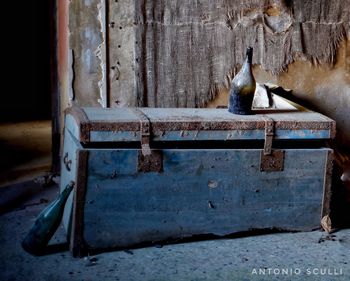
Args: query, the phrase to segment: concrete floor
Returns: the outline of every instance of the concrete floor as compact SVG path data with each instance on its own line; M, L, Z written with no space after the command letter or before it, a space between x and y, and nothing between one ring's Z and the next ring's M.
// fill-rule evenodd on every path
M241 280L350 280L350 229L345 229L337 232L332 236L328 236L323 232L317 231L302 233L279 233L231 239L221 239L142 248L128 251L115 251L81 259L73 258L67 248L65 235L62 226L58 231L50 243L51 254L38 257L31 256L22 250L20 242L30 227L38 213L59 193L56 185L49 187L41 187L34 183L26 182L27 186L32 185L32 193L23 198L19 198L6 208L0 218L0 244L1 248L0 273L0 280L14 281L29 280L43 281L68 280L95 280L99 281L118 280L132 281L147 280L161 281L182 280L228 280L232 281ZM0 194L5 199L5 194Z

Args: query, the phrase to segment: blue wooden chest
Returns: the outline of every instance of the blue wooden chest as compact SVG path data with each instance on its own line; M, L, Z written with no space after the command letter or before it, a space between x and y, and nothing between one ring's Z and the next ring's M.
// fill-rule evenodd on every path
M329 214L331 168L332 164L332 150L325 145L325 141L335 136L335 122L321 114L303 109L287 112L260 113L248 116L230 114L227 109L143 108L130 108L110 109L73 107L66 110L61 179L61 190L72 180L75 184L75 188L65 207L64 224L70 238L70 245L74 256L82 256L93 250L128 247L207 234L222 236L247 230L272 228L288 230L312 230L320 227L320 218Z

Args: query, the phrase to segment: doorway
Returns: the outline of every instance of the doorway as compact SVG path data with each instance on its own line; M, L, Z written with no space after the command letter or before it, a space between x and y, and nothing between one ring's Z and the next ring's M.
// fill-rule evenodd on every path
M55 55L56 51L55 32L55 0L45 1L34 0L30 2L30 11L25 15L28 17L26 31L21 39L23 43L23 50L26 61L25 66L26 84L26 91L17 91L6 96L0 104L0 186L5 186L20 181L28 180L52 171L52 151L57 151L53 147L53 125L56 121L53 110L57 105L55 100L58 96L56 90L56 66ZM17 83L25 83L21 81Z

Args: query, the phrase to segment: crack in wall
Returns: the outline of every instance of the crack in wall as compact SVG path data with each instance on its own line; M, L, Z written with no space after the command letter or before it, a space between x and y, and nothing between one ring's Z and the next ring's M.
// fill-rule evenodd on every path
M73 100L74 102L75 96L75 80L76 75L75 70L75 56L74 49L71 49L71 51L69 55L70 58L69 59L71 62L70 82L70 86L71 85L69 92L68 90L68 96L69 104L71 107Z

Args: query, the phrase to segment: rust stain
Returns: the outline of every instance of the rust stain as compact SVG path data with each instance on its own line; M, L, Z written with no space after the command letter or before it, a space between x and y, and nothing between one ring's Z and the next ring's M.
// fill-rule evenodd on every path
M265 12L268 16L279 16L280 14L280 10L276 7L273 6L268 8L267 9Z
M161 150L151 150L151 154L149 155L145 155L140 151L138 155L138 159L137 170L140 172L148 173L149 172L157 172L159 173L163 171L163 154Z

